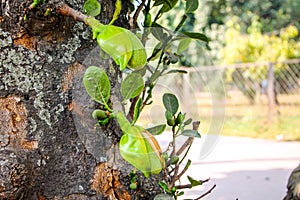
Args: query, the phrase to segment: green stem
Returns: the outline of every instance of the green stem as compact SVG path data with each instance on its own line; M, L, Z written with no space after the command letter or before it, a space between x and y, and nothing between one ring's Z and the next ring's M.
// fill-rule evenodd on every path
M104 101L104 106L108 111L112 113L114 111L108 106L107 102Z

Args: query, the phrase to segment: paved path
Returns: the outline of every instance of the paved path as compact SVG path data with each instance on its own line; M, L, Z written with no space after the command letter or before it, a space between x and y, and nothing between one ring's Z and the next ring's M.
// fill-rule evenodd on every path
M203 180L210 177L210 181L204 185L191 190L186 190L184 198L195 198L215 184L218 185L211 194L203 199L207 200L271 200L282 199L285 194L287 181L292 169L298 166L300 159L300 142L281 142L265 140L234 137L229 137L221 136L212 151L204 158L200 158L200 151L206 138L197 139L193 145L190 153L190 157L193 161L192 165L186 174ZM164 143L166 141L166 137L158 139ZM188 180L182 180L182 183L188 183Z

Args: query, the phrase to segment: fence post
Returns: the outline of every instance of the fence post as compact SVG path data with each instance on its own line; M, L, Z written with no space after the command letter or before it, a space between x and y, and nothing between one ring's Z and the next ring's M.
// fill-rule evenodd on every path
M275 86L274 71L273 66L274 68L274 63L270 62L272 63L269 63L267 82L267 86L268 104L268 119L269 123L272 123L273 119L274 112L275 100Z

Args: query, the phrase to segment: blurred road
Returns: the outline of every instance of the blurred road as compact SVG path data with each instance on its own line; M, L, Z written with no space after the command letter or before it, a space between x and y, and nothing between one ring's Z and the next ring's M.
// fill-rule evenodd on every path
M292 170L297 167L300 161L300 142L281 142L266 140L221 136L216 145L206 157L200 159L200 152L205 140L205 136L200 139L196 139L191 149L189 158L193 161L192 165L186 174L194 178L203 180L209 178L209 182L195 188L186 190L184 198L190 199L195 198L209 189L215 184L217 185L213 192L202 199L209 200L270 200L281 199L285 196L287 180ZM164 146L167 142L167 137L157 138ZM188 183L187 178L182 178L182 184Z

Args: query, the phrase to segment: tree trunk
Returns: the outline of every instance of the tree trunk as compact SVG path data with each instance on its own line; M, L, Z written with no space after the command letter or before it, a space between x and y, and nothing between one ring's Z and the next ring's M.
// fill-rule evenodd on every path
M41 200L48 199L152 199L154 195L160 191L158 184L159 176L144 179L142 174L138 172L138 190L129 189L130 181L128 175L133 168L120 157L117 146L121 133L115 121L110 122L105 128L95 127L96 122L91 118L91 113L97 105L90 100L85 91L82 82L82 75L89 64L100 65L106 69L110 77L112 86L113 106L117 107L118 91L118 81L120 74L117 67L110 67L112 62L108 60L103 61L99 59L99 50L96 43L91 38L91 30L82 23L77 22L71 18L58 15L55 11L60 2L49 0L33 9L29 9L32 0L17 1L1 0L0 13L0 124L0 199L37 199ZM105 24L109 22L112 17L115 5L112 0L101 0L102 10L99 19ZM122 12L116 24L128 27L128 2L123 0ZM81 11L85 0L67 0L66 4L75 9ZM51 15L45 15L46 9L50 9Z

